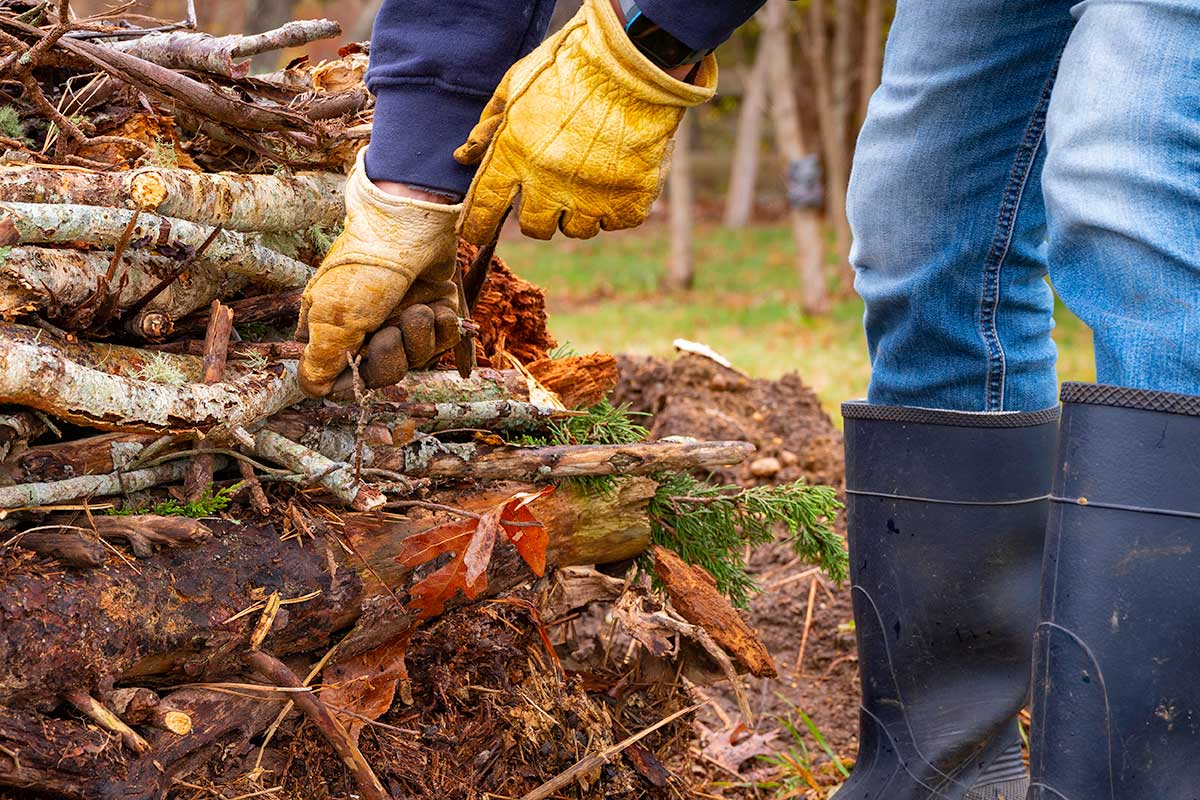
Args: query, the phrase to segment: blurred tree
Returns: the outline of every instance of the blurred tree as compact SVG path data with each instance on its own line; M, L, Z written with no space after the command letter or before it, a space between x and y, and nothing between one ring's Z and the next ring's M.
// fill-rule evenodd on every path
M730 169L729 186L724 213L724 225L738 229L747 225L753 211L762 134L762 124L767 98L767 49L760 46L744 80Z
M863 17L863 28L862 53L859 92L859 110L857 120L859 127L865 119L869 100L880 81L884 41L884 13L883 0L866 0Z
M788 167L789 212L795 243L802 309L809 314L826 313L830 307L822 263L823 250L818 213L819 197L814 195L807 179L813 176L807 166L816 164L816 158L805 148L795 96L790 53L791 35L788 21L791 5L788 0L768 0L766 5L761 46L768 50L767 63L771 113L776 144Z
M690 290L694 284L694 236L693 232L694 198L691 163L694 117L690 112L685 114L677 130L667 188L670 234L670 249L666 275L663 282L664 288L674 291Z

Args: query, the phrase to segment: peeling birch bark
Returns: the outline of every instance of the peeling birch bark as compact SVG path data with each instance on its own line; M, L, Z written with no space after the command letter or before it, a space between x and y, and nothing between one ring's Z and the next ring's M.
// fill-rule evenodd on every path
M341 34L341 26L330 19L291 21L277 29L254 35L214 36L202 33L181 31L149 34L138 39L105 43L108 47L128 53L159 65L173 69L205 71L233 78L242 78L248 74L251 66L249 61L238 62L234 60L272 51L300 46L323 39L334 38Z
M292 232L315 226L329 229L339 224L343 215L344 175L326 172L304 172L293 175L198 173L189 170L149 167L130 172L101 172L71 167L35 166L0 167L0 198L7 202L92 205L131 209L140 208L171 217L211 225L220 224L230 231Z
M0 203L0 214L10 213L24 244L49 244L84 243L106 248L115 247L125 234L134 212L128 210L89 205L24 203ZM316 271L308 265L263 246L236 232L222 230L196 261L196 268L217 274L228 273L245 277L253 283L277 289L302 288ZM182 259L198 249L212 233L213 228L184 220L144 212L139 214L129 237L127 252L151 250Z

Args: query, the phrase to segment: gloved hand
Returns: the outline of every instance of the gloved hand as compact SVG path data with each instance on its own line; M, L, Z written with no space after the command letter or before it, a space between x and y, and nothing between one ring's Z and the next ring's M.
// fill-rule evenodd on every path
M600 231L633 227L643 222L660 192L666 172L671 140L685 110L712 98L717 81L716 60L710 55L699 65L693 85L670 77L635 48L608 0L585 0L583 8L565 27L508 70L467 141L454 154L462 164L481 163L465 200L461 236L474 245L490 243L506 209L520 189L522 196L519 219L522 232L534 238L550 239L557 227L570 237L590 238Z
M455 229L462 205L445 205L389 195L372 184L365 174L362 151L347 181L345 192L346 215L344 228L304 291L296 334L298 340L307 342L299 364L299 386L306 395L317 397L354 388L346 357L358 354L366 336L371 335L359 373L368 389L398 382L408 370L423 367L458 343L458 289L453 280L457 245Z

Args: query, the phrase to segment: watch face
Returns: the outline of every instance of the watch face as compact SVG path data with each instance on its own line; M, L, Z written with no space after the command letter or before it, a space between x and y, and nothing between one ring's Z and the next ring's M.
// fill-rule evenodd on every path
M700 61L707 51L693 49L647 18L634 3L629 3L633 10L633 16L626 16L626 32L636 47L651 61L663 69L673 69L683 65Z

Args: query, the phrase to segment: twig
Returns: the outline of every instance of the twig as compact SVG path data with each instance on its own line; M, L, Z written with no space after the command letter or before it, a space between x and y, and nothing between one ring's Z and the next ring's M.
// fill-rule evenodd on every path
M810 587L802 637L794 669L797 674L801 672L808 639L811 627L818 584L818 577L814 575Z
M138 754L145 754L151 750L150 744L136 732L89 694L85 692L76 690L64 694L64 699L82 713L103 728L119 735L126 747Z
M293 702L324 735L350 771L363 797L367 800L390 800L389 796L358 748L346 731L317 696L310 692L294 694ZM272 683L286 687L303 688L304 684L287 666L266 652L258 651L245 655L245 662L259 675Z
M544 800L564 788L572 784L582 775L604 765L613 757L652 733L681 717L697 710L707 703L701 702L680 710L674 713L645 729L607 748L599 753L587 756L554 778L523 796L520 800Z

